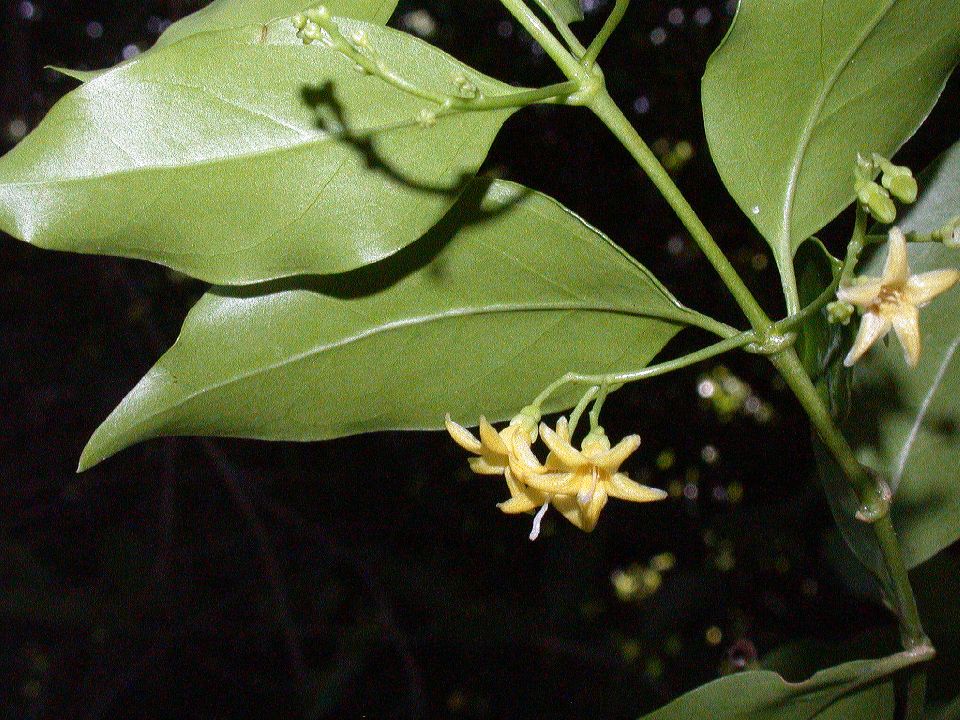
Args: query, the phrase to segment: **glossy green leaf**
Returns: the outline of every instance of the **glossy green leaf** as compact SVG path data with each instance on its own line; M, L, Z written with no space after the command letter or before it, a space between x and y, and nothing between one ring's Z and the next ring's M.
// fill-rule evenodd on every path
M427 103L355 70L352 63L320 42L305 48L288 19L268 25L191 36L144 60L113 71L76 89L59 102L36 130L0 160L0 229L41 247L149 259L213 283L248 283L297 274L343 272L385 257L421 236L447 211L481 163L510 110L447 115L428 128L417 121ZM512 88L480 74L408 34L366 23L339 19L345 35L363 31L380 57L417 83L439 93L454 93L456 76L468 77L487 97L512 92Z
M928 114L960 56L960 4L954 0L742 0L733 26L708 64L702 87L706 132L713 158L730 193L770 244L780 267L786 267L800 243L824 226L854 199L854 168L857 152L890 155L911 135Z
M876 660L860 660L846 663L818 672L804 682L788 682L775 671L747 671L729 675L695 689L655 712L645 716L644 720L690 720L700 718L714 720L892 720L895 716L895 694L891 675L917 661L904 653Z
M580 0L534 0L550 17L555 17L566 23L570 23L584 20L584 15Z
M292 16L309 6L303 0L215 0L210 4L170 25L160 36L153 46L135 58L121 63L117 67L140 61L154 52L182 39L199 33L240 28L247 25L267 24L276 19ZM389 20L399 0L324 0L324 5L335 15L384 24ZM92 80L114 68L89 71L53 67L56 71L83 82Z
M597 231L547 197L501 181L489 187L478 180L444 221L420 241L388 260L345 275L283 281L266 286L212 290L188 315L180 338L97 431L84 452L80 468L87 468L133 443L160 435L212 435L272 439L315 440L386 429L439 428L447 411L464 423L512 416L550 382L568 371L605 373L643 367L692 316L650 274ZM581 387L556 396L550 409L568 407L583 393Z
M920 365L912 371L904 362L898 343L878 344L855 366L850 414L844 425L862 461L888 477L895 491L893 515L908 566L913 568L960 538L960 406L957 402L960 392L960 290L954 289L920 311L923 349ZM939 228L960 213L960 144L956 145L921 177L921 200L903 216L901 223L906 231L929 232ZM947 267L960 267L960 252L933 242L910 245L910 266L915 273ZM880 276L885 255L881 248L857 272Z
M267 24L277 19L291 16L307 8L323 4L334 15L386 25L396 7L399 0L324 0L320 3L307 0L214 0L210 4L172 24L159 37L153 48L161 48L198 33L228 29L238 29L248 25Z

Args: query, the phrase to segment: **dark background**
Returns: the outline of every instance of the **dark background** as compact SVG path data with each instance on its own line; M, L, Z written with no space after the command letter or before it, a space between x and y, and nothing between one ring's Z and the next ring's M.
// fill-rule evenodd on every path
M384 434L310 445L180 439L138 445L80 477L72 471L89 434L175 338L184 313L204 288L142 262L47 253L3 237L0 256L0 718L522 717L629 718L796 639L848 637L889 622L836 536L815 479L806 424L791 400L756 357L739 356L625 389L608 402L604 421L612 437L639 431L645 443L627 467L633 476L671 491L671 499L654 507L611 502L594 534L586 535L550 514L540 541L530 543L528 518L503 516L494 506L506 493L503 483L469 474L463 453L442 434ZM731 22L731 3L637 1L603 57L612 93L668 162L676 142L692 143L694 159L675 168L678 181L772 313L782 312L774 269L766 248L721 187L703 139L698 83L706 60ZM660 199L598 122L583 111L538 107L512 118L493 148L487 169L554 195L628 248L687 303L743 325L709 268ZM43 66L104 67L153 42L168 21L196 9L200 1L2 0L0 4L0 150L9 149L73 83ZM467 62L506 80L540 85L559 78L493 0L404 2L392 25L412 29L425 10L436 25L429 39ZM955 79L929 122L903 154L920 168L960 134ZM579 32L588 39L609 9L598 0ZM691 348L704 339L691 334L674 341L668 353ZM840 239L849 220L842 217L825 236Z

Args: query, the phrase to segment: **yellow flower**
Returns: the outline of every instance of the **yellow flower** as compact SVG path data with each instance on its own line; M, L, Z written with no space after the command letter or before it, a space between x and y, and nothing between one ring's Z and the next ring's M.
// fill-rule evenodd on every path
M640 436L630 435L613 447L602 428L596 428L585 437L579 451L573 447L566 418L560 418L555 432L543 423L540 427L540 434L551 452L542 466L528 446L514 441L514 473L527 486L551 496L551 503L572 523L588 533L595 528L600 514L610 497L636 502L646 502L664 499L667 495L662 490L646 487L630 479L625 473L619 472L620 465L640 446Z
M529 487L517 479L511 469L511 462L516 463L513 453L514 446L526 447L529 452L530 445L537 439L536 420L526 410L513 419L509 425L498 432L484 417L480 418L478 438L465 428L452 420L448 414L445 418L446 429L457 444L477 456L468 459L471 468L476 474L493 475L504 475L511 498L497 506L505 513L512 514L529 512L542 507L548 500L544 493Z
M951 269L933 271L917 275L910 275L905 235L899 228L893 227L889 234L888 253L882 277L860 277L851 285L839 288L837 292L838 299L860 308L864 314L854 343L843 364L849 367L857 362L874 343L893 329L902 345L906 362L913 368L918 364L921 350L918 310L949 289L960 280L960 272Z

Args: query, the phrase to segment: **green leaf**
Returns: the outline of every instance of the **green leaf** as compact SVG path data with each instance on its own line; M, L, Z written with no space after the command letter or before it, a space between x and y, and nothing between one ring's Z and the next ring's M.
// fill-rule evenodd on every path
M915 131L936 102L949 75L960 59L960 2L948 0L741 0L734 25L707 65L702 94L706 131L713 158L730 193L770 244L781 270L788 267L793 253L804 240L824 226L853 200L856 153L892 155Z
M199 33L240 28L247 25L268 24L274 20L295 15L309 5L305 0L215 0L210 4L170 25L160 36L152 47L140 55L115 67L138 62L156 51L185 38ZM383 24L389 20L399 0L324 0L324 5L335 15ZM54 67L56 71L82 82L88 82L113 69L85 71Z
M551 18L557 18L565 23L570 23L584 20L584 15L580 0L534 0Z
M266 26L199 34L79 87L58 103L37 129L0 160L0 229L41 247L148 259L213 283L247 283L306 273L329 273L349 270L385 257L421 236L448 210L482 162L498 130L513 110L446 115L429 128L417 121L427 103L376 78L361 75L345 57L319 43L304 47L288 19ZM438 93L455 93L455 76L467 77L488 97L513 92L513 88L484 76L410 35L368 23L337 19L345 35L363 31L380 57L418 84Z
M893 516L908 567L915 567L960 538L960 482L955 468L960 467L960 357L960 290L953 289L921 311L923 354L916 370L905 365L898 343L878 344L855 366L850 414L844 426L862 461L888 478L895 491ZM928 232L939 228L960 213L960 146L958 142L921 176L922 197L901 220L905 231ZM948 267L960 267L960 253L936 243L911 243L909 249L911 271L917 273ZM881 248L858 270L859 274L880 276L885 255Z
M685 323L697 321L648 272L597 231L551 199L507 182L476 182L450 214L431 233L393 258L346 275L285 281L266 286L211 290L188 315L180 338L96 432L79 463L84 470L135 442L162 435L212 435L269 439L316 440L385 429L433 429L442 427L444 412L467 424L484 414L492 420L509 418L549 383L569 371L608 373L643 367ZM572 406L584 388L559 393L548 410Z
M307 0L215 0L210 4L172 24L159 37L153 48L162 48L198 33L228 29L239 29L247 25L266 24L278 19L292 16L306 8L322 4L334 15L386 25L398 4L398 0L325 0L311 3Z
M687 693L666 706L646 716L643 720L690 720L695 717L719 720L893 720L895 711L894 673L918 661L906 654L899 654L876 660L861 660L845 663L819 672L803 682L789 682L774 671L746 671L726 676Z
M855 322L846 326L829 323L825 308L806 320L800 327L798 353L804 366L835 419L849 413L852 372L843 365L843 359L853 339ZM821 479L833 516L844 539L857 558L879 578L889 585L889 579L883 557L871 528L854 517L861 504L855 493L817 436L813 435L812 440L818 464L822 467L830 467L830 472L820 472ZM815 301L824 289L830 285L839 269L839 263L817 239L812 240L801 245L796 256L797 278L801 306L806 306Z

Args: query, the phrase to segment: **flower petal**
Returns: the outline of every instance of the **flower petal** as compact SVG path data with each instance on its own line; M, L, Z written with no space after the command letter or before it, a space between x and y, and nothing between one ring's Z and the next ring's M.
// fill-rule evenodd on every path
M448 413L445 417L445 425L448 432L456 443L469 452L480 455L482 449L481 442L467 429L452 420Z
M570 522L581 530L585 530L585 522L581 507L574 496L566 495L557 495L551 500L551 504Z
M855 341L844 361L845 366L850 367L858 361L876 341L888 333L892 326L891 320L875 312L867 312L863 316Z
M492 452L502 455L509 455L509 449L503 440L500 435L486 419L485 417L481 416L479 426L480 438L484 446Z
M634 434L626 437L609 450L601 454L594 459L594 463L600 467L612 473L616 472L626 459L638 449L641 443L641 439L639 435Z
M524 441L522 434L518 433L514 435L512 442L512 452L510 456L511 466L518 465L527 473L540 473L544 471L544 467L536 456L531 448L529 443Z
M906 304L901 306L893 318L893 327L904 351L904 357L910 367L916 367L919 362L921 351L921 343L919 323L919 312L915 306Z
M585 465L589 462L585 456L571 445L569 440L565 439L555 432L544 423L541 423L540 427L541 437L544 442L559 460L566 466L573 468Z
M518 495L498 504L497 507L503 512L507 514L518 514L530 512L541 507L543 503L536 503L526 496Z
M601 513L608 501L608 495L603 484L599 484L595 490L592 497L585 507L582 507L583 524L582 529L587 532L592 532L598 521Z
M838 288L837 293L837 297L840 301L849 303L862 309L867 309L875 303L883 287L881 278L864 277L859 279L856 283Z
M575 494L579 486L579 481L575 473L543 473L545 474L528 475L524 478L528 486L551 495L564 494Z
M607 484L607 492L612 497L634 502L648 502L662 500L667 497L667 493L660 489L648 487L634 481L622 473L616 473Z
M490 456L473 457L468 459L468 463L472 471L478 474L485 475L500 475L504 473L505 468L503 465L499 465L490 462Z
M885 286L893 287L902 286L907 280L909 276L909 268L906 238L900 227L892 227L888 235L888 253L885 264L882 279Z
M952 269L943 269L912 276L907 280L906 292L909 302L918 307L922 307L930 303L934 298L952 288L960 279L960 272Z

